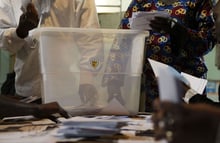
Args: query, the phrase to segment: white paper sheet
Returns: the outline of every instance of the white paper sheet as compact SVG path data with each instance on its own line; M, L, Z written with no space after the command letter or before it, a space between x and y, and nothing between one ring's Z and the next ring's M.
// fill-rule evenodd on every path
M131 18L129 20L129 24L130 22L131 29L146 30L150 30L151 28L149 24L150 24L150 21L154 19L154 17L160 16L161 17L169 17L168 13L164 11L154 11L152 12L135 12L133 13Z
M173 75L174 75L180 79L178 80L180 80L186 84L186 85L190 86L191 84L187 79L172 67L168 65L162 63L151 59L148 59L150 63L154 73L157 78L159 75L159 73L160 69L164 69L169 71L173 73Z
M171 102L176 103L180 102L182 96L184 95L183 88L181 88L181 80L178 79L178 75L177 77L176 74L174 74L170 68L164 69L166 68L160 68L158 74L159 72L158 79L159 90L160 100L163 101L167 101Z
M159 83L160 97L161 95L162 100L171 100L174 102L178 102L179 98L177 95L181 96L183 93L184 92L181 85L181 82L184 83L192 89L196 91L197 93L202 94L206 86L208 80L199 78L196 77L183 72L180 73L176 71L173 67L170 66L151 59L148 59L151 65L155 75L158 79Z
M100 111L100 114L106 114L106 113L110 115L130 115L129 111L125 108L125 106L121 104L118 100L114 98L114 99L109 102L109 104Z
M181 76L182 75L189 81L190 85L191 88L197 92L197 93L202 94L206 86L208 81L206 79L198 78L196 77L183 72L181 72Z

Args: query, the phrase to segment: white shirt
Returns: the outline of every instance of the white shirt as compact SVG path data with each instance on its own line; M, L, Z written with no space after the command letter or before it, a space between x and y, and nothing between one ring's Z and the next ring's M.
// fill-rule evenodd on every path
M41 76L40 75L39 63L38 54L38 48L31 47L32 41L29 37L22 39L17 36L15 31L17 26L19 22L19 18L22 13L22 6L24 11L27 4L30 0L1 0L0 3L0 48L4 49L12 53L16 53L16 61L14 67L16 73L15 86L17 94L25 97L34 96L41 96L40 81ZM69 27L92 28L98 28L99 24L95 6L94 0L32 0L38 12L39 16L41 19L40 27Z

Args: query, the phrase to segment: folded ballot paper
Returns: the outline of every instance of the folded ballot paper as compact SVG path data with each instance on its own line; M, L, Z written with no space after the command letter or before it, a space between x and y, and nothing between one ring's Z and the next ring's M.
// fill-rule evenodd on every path
M148 59L151 65L155 75L158 79L159 88L160 98L162 100L170 101L175 102L179 102L179 101L181 97L184 93L183 88L183 84L184 84L189 87L195 91L200 94L202 94L206 86L207 82L207 80L205 79L198 78L189 74L182 72L180 73L170 66L151 59Z
M149 12L135 12L133 13L131 18L129 18L129 22L131 27L131 29L144 30L149 30L152 28L148 25L150 24L150 20L153 20L155 16L156 17L169 17L169 14L165 11L153 11Z

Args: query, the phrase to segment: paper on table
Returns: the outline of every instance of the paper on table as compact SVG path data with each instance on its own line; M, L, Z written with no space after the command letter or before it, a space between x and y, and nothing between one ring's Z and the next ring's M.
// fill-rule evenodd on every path
M131 27L131 29L148 30L149 30L152 28L148 25L150 24L150 20L155 19L153 18L158 16L163 17L169 17L168 13L164 11L154 11L152 12L135 12L133 13L131 18L129 18L129 22Z
M116 99L115 98L111 100L108 105L101 110L100 113L101 114L117 115L130 115L129 111Z
M89 117L90 118L84 117L72 117L72 118L62 121L62 126L66 127L83 128L91 128L95 127L99 126L97 127L112 128L118 128L118 127L126 125L126 122L128 121L123 120L109 119L105 119Z
M64 137L94 137L101 136L112 135L116 134L120 132L120 128L126 125L127 125L127 121L115 120L116 119L110 120L98 118L77 117L73 117L64 121L63 121L58 131L58 134L61 135L63 134Z
M14 123L11 121L15 120L21 120L21 118L27 118L24 116L25 117L18 116L20 117L13 117L7 118L7 121L10 121L10 122L2 123L4 125L0 125L1 134L0 135L0 142L3 143L41 143L51 141L51 139L49 135L49 128L50 130L54 127L57 127L57 125L53 122L48 119L44 119L35 121L36 120L32 121L30 119L29 123L28 120L18 121ZM30 118L28 117L27 117L28 119ZM21 122L25 121L24 122L24 123ZM6 123L7 123L9 124L7 125Z
M58 132L63 134L64 137L69 137L67 138L74 137L96 137L113 135L119 133L120 133L120 129L116 128L109 128L98 126L97 127L97 123L96 125L88 127L85 126L81 127L71 127L63 129L58 130Z

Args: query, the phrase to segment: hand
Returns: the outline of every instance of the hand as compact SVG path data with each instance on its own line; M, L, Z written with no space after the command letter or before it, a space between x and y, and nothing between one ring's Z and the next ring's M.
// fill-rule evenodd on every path
M160 33L165 34L170 34L171 41L173 53L174 54L179 57L180 49L184 49L184 47L183 47L187 41L190 36L188 33L186 28L180 24L178 23L173 19L165 17L154 17L156 18L150 21L150 25L152 29L153 30ZM177 34L180 33L182 34Z
M17 35L21 38L24 38L28 36L28 32L33 29L37 27L39 20L38 14L37 11L32 3L29 3L27 6L27 11L20 16L19 24L16 30Z
M197 104L193 105L187 104L178 104L166 102L161 102L157 99L154 103L154 109L155 111L152 117L153 122L157 140L164 138L166 138L169 142L170 143L206 143L215 143L216 136L218 128L219 128L220 114L220 109L216 108L213 107L206 104Z
M79 93L81 101L83 104L89 104L87 103L94 105L96 103L97 99L97 91L95 87L93 86L95 85L89 84L81 84L79 88Z
M164 33L171 33L171 30L175 23L172 19L165 17L155 17L154 19L150 21L150 25L152 29L153 30L157 32Z
M66 118L69 118L70 117L66 111L61 107L60 106L57 102L51 102L51 103L36 105L36 109L35 107L33 111L33 116L35 116L37 118L48 118L52 117L52 113L53 114L59 113L62 116Z

